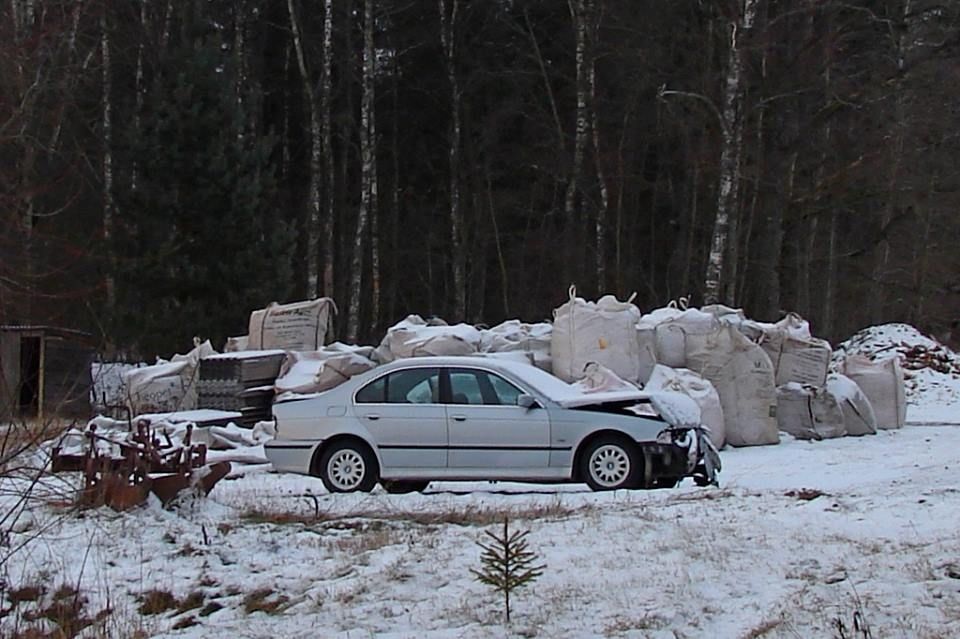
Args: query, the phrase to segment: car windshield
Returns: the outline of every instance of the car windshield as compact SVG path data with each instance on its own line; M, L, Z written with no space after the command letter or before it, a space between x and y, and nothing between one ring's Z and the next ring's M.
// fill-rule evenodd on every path
M535 366L504 361L502 364L503 368L516 375L534 389L554 401L559 401L582 396L581 392L569 384Z

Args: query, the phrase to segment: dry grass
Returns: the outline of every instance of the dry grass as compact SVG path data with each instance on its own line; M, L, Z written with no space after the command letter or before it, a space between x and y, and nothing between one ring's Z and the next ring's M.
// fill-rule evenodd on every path
M154 615L178 608L178 602L175 596L169 591L156 589L152 589L143 593L140 598L141 603L139 609L140 615Z
M761 622L742 635L740 639L759 639L766 636L773 631L781 627L785 622L781 619L768 619Z
M251 614L255 612L263 612L267 614L276 614L282 610L290 599L285 595L276 593L272 588L260 588L248 594L244 598L244 609L247 614Z
M573 507L556 500L549 503L514 506L498 506L466 505L442 509L415 511L388 511L373 509L365 511L353 511L348 516L323 512L310 514L289 510L278 510L260 507L254 507L243 512L240 517L244 521L251 523L282 525L311 525L325 524L324 529L369 526L377 522L394 522L432 526L438 525L485 526L500 523L506 518L519 521L530 520L558 520L593 510L592 505Z

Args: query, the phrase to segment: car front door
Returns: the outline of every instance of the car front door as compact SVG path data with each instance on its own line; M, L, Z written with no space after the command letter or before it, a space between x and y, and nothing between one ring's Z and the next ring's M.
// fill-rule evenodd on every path
M356 392L354 408L356 417L371 434L379 450L384 469L446 468L447 464L447 424L445 407L440 401L440 369L419 367L395 371L372 381Z
M470 368L449 368L448 372L450 393L447 408L449 440L448 467L465 476L536 476L549 466L550 424L547 411L541 408L524 408L517 405L517 397L523 392L514 384L492 372Z

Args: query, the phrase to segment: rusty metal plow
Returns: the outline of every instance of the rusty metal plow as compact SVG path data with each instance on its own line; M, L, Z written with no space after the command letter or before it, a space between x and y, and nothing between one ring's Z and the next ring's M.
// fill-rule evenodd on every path
M230 471L230 463L224 462L207 465L206 460L207 450L205 444L191 444L193 426L189 425L182 444L175 445L165 433L159 433L165 439L166 447L146 420L139 420L131 433L119 440L99 434L95 424L90 424L85 432L82 453L65 453L59 445L52 450L52 472L82 471L84 475L84 486L77 501L83 506L94 507L105 505L117 511L123 511L143 503L151 491L166 505L171 504L182 492L189 491L205 495Z

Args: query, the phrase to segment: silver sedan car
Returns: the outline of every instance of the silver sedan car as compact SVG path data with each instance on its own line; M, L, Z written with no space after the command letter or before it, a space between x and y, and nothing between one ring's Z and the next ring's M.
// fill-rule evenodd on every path
M676 394L635 391L584 393L534 366L509 360L479 357L422 357L395 361L358 376L333 389L315 395L276 402L277 437L265 445L266 454L276 470L318 476L331 492L371 491L379 481L390 493L423 490L431 480L502 480L538 482L584 482L595 490L671 487L689 475L700 485L715 484L720 460L697 416L675 408L693 400Z

